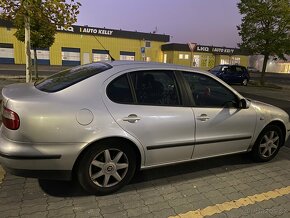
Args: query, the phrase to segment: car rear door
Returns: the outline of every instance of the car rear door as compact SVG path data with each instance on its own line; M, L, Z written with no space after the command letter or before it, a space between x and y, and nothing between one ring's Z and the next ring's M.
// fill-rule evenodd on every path
M120 75L116 75L105 82L104 86L108 90L104 95L104 101L109 111L117 123L129 134L139 140L145 149L146 159L146 165L149 166L172 162L176 162L190 159L193 151L195 124L193 117L193 112L190 107L183 107L181 93L173 71L165 70L152 70L148 71L140 70Z
M256 113L253 108L243 109L237 107L238 100L235 94L217 81L210 77L202 74L183 72L183 76L186 81L192 96L194 103L193 109L195 116L196 130L195 135L196 141L194 150L193 159L197 159L207 157L246 151L251 143L253 134L254 134L256 123Z

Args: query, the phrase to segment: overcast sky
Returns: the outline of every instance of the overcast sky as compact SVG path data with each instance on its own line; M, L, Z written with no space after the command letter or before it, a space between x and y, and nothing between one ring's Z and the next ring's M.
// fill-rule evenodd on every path
M104 27L114 29L120 29L132 31L149 32L153 32L157 26L157 33L162 34L167 34L171 36L170 41L180 43L195 42L199 44L232 47L237 47L237 43L241 41L238 34L236 26L241 23L241 17L238 11L237 6L238 0L102 0L79 0L82 4L78 18L77 25L88 25L94 27Z

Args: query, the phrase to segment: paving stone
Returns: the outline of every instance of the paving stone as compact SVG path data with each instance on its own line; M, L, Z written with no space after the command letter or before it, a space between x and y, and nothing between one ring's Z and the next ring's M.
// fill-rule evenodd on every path
M74 212L79 212L91 210L95 210L93 211L98 210L100 213L100 210L97 204L95 203L83 203L81 204L73 204L73 208Z
M0 212L1 218L12 217L18 217L20 212L20 209L15 209L17 210L8 210Z
M125 203L123 203L124 207L124 209L128 209L140 207L144 206L145 204L143 200L137 200L133 201L129 202L129 201Z
M149 211L151 212L160 211L167 208L171 208L168 202L158 202L160 203L152 204L148 205Z
M177 192L176 193L172 193L163 195L165 201L166 200L172 200L178 198L182 198L183 197L181 193Z
M157 196L160 196L160 192L159 194L158 190L153 190L155 191L147 191L141 192L137 192L140 197L140 198L144 199L145 198Z
M119 199L117 198L114 198L110 199L102 200L98 201L98 205L101 207L102 206L108 206L112 205L119 204L121 203Z
M154 215L151 213L145 213L147 214L142 214L138 216L134 216L130 218L154 218Z
M68 206L69 207L64 207L60 209L53 210L49 210L48 217L54 217L68 215L74 215L74 212L72 207Z
M101 214L106 214L119 212L123 210L124 210L124 205L122 204L114 204L116 205L112 205L99 207L101 211Z
M20 203L18 204L7 204L3 205L5 204L0 204L0 213L5 212L3 211L14 210L20 210Z
M73 202L72 200L62 200L64 201L56 202L50 202L48 205L48 210L52 210L59 209L64 207L68 207L71 206L72 208Z
M48 211L43 211L45 212L37 212L26 215L21 215L21 218L42 218L47 216L48 215Z
M188 203L186 204L179 205L172 207L174 210L176 214L180 214L195 210L195 209L192 204Z
M127 209L128 217L132 217L137 216L144 214L150 213L148 206L142 206L144 207L140 207L131 209Z
M284 207L280 206L275 206L270 209L267 209L267 212L273 216L280 216L287 213L287 211Z
M108 214L104 214L103 217L106 218L127 218L128 216L126 211L122 211L120 212Z
M163 187L158 187L157 189L160 194L169 194L177 191L176 187L169 185L171 186Z
M20 215L30 214L32 213L39 212L43 212L47 210L47 205L45 204L46 205L42 205L38 204L40 205L30 206L26 206L22 207L20 211Z
M161 196L155 196L153 197L148 198L144 199L143 199L146 205L158 203L160 202L164 202L165 199Z
M211 218L228 218L228 216L224 213L217 213L219 214L215 214L211 216L209 217Z
M222 196L223 196L223 194L217 190L214 190L204 193L204 196L208 198L208 199L217 197Z
M31 206L40 205L38 204L42 205L46 205L44 204L48 205L47 202L47 198L37 198L39 199L34 199L22 201L22 202L21 206L23 207L27 206Z
M56 218L75 218L75 214L64 214L62 215L53 216L49 216L47 217Z
M80 211L76 211L75 213L76 217L81 218L95 217L93 218L103 217L100 213L100 209L87 209L89 210Z
M176 215L175 211L172 209L163 209L163 210L155 212L152 213L155 218L161 218L168 217L174 215Z
M178 198L168 201L169 205L172 207L173 207L185 204L189 204L188 200L185 198Z
M119 202L125 203L129 203L127 202L142 200L139 194L135 193L137 194L131 194L118 197L118 199L121 201Z

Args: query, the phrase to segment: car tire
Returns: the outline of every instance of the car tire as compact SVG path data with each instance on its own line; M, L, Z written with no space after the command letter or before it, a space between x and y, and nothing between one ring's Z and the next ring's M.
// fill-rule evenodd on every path
M279 127L272 125L268 125L270 126L265 127L258 137L253 148L251 152L251 155L254 160L258 162L266 162L271 160L276 156L279 151L279 150L283 143L283 135L281 130Z
M243 79L242 83L240 83L244 86L247 86L248 84L248 79Z
M109 194L115 192L130 182L135 172L136 168L136 156L134 153L133 149L123 144L119 144L115 142L111 142L107 141L93 146L86 150L79 162L77 170L77 176L80 184L87 192L98 195L104 195Z

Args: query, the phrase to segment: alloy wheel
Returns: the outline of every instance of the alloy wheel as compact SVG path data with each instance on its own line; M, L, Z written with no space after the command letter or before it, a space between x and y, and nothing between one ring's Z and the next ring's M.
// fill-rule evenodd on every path
M275 131L269 131L263 136L260 142L259 148L259 152L262 157L267 158L271 157L275 152L278 149L279 145L280 141L279 143L280 138L277 132Z
M129 163L128 158L125 153L119 150L114 148L115 149L108 149L104 150L95 156L92 161L89 168L89 175L91 179L97 186L101 187L105 187L105 188L114 186L121 182L126 175L128 171Z

